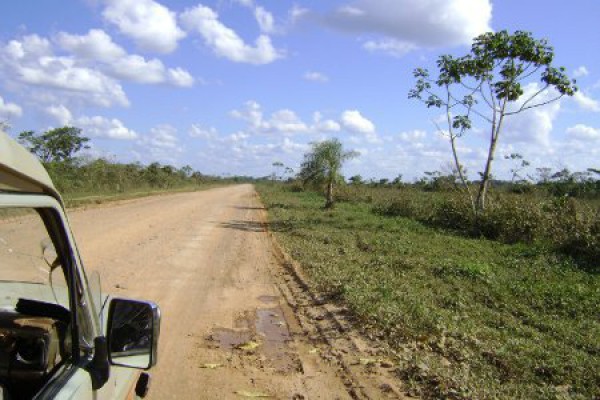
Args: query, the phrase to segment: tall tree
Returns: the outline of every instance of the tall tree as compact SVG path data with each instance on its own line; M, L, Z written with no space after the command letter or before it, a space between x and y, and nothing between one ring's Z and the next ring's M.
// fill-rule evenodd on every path
M520 31L510 34L506 31L492 33L485 33L475 38L470 53L462 57L456 58L450 55L441 55L437 62L439 73L436 79L431 78L428 70L423 68L415 69L416 86L409 92L409 98L419 99L429 107L443 108L446 118L446 128L450 141L454 162L462 184L471 201L473 211L476 215L484 210L495 152L506 118L528 110L546 105L557 100L566 95L572 96L576 91L575 81L568 78L564 68L553 67L554 51L545 39L537 40L532 37L531 33ZM469 185L457 152L456 140L472 129L474 117L489 125L489 141L486 160L477 191L473 193Z
M337 138L311 143L313 149L304 155L304 159L299 173L299 177L305 184L311 182L326 185L326 199L325 208L332 208L334 205L334 185L343 180L340 173L343 163L348 160L356 157L360 154L355 151L344 151L342 144Z
M43 162L47 163L52 162L67 162L71 161L76 153L83 149L90 148L86 143L91 140L81 134L81 129L74 127L64 126L64 127L52 129L41 134L37 134L33 131L27 131L21 132L18 136L18 141L24 145Z

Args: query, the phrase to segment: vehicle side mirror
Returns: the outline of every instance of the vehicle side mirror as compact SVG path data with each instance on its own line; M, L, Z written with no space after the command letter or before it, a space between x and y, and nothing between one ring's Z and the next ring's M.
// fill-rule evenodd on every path
M157 363L157 347L160 330L160 310L154 302L115 298L110 302L108 317L108 353L111 364L121 366L142 369L149 369Z

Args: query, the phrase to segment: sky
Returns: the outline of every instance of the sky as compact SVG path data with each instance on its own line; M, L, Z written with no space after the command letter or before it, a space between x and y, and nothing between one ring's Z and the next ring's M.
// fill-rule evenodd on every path
M443 54L466 55L475 36L488 31L530 31L536 39L546 38L555 50L555 65L565 67L568 75L577 79L578 94L509 118L500 137L493 172L498 178L509 178L513 164L503 156L517 152L531 163L525 173L535 176L535 168L582 170L599 167L600 131L600 31L597 27L600 5L597 0L574 0L568 3L543 0L334 0L330 1L190 0L22 0L0 2L0 120L10 124L9 134L16 136L24 130L44 131L66 125L79 127L92 143L87 155L122 162L159 163L180 166L188 165L204 174L265 176L274 172L273 163L280 162L296 172L311 143L337 137L346 149L359 151L360 156L346 163L343 173L348 177L359 173L364 179L394 178L401 174L406 182L419 178L427 171L448 172L451 155L449 140L435 125L443 114L407 97L415 82L412 71L419 66L435 71L437 57ZM459 155L472 179L484 168L489 125L477 120L473 130L458 140ZM527 82L525 93L534 93L540 82Z

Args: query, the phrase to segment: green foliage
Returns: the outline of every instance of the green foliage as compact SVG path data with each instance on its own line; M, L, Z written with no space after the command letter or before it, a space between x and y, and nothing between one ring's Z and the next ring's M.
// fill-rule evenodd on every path
M326 184L326 208L331 208L334 204L333 190L336 183L343 182L343 178L340 173L343 163L348 160L357 157L360 153L353 151L344 151L342 144L337 138L313 143L311 151L305 154L298 177L304 184L310 183L322 184Z
M17 140L26 147L44 163L57 162L68 162L72 161L76 153L83 149L90 147L86 144L90 139L81 135L81 129L74 127L64 126L64 127L52 129L41 134L37 134L33 131L25 131L20 133Z
M269 211L270 228L292 257L301 263L314 286L336 301L344 303L354 315L356 324L368 334L387 339L397 356L397 373L406 380L406 387L424 399L450 398L454 399L513 398L536 400L558 398L588 399L600 396L600 341L600 274L580 269L575 259L551 251L545 246L520 243L511 245L462 235L428 226L411 218L391 217L371 212L373 208L396 199L411 202L411 210L427 220L450 193L425 192L411 188L375 188L347 186L349 201L341 202L334 212L314 213L321 205L320 196L310 192L294 193L281 186L257 185L260 195ZM546 197L538 199L509 195L505 200L493 198L491 204L517 199L512 207L525 207L528 201L538 206L541 214L551 219L560 213L570 215L554 225L573 223L575 213L580 221L585 213L569 200L559 204ZM456 204L458 211L465 206Z
M565 95L573 95L577 90L574 80L569 79L563 67L557 68L553 66L554 51L547 41L534 39L529 32L517 31L513 35L505 31L485 33L475 38L470 53L461 57L446 55L440 56L437 63L439 71L437 78L431 78L428 70L423 68L414 69L415 87L409 91L409 97L421 101L428 107L443 108L447 117L447 131L451 143L455 166L475 214L482 212L487 204L486 196L491 178L491 169L498 140L505 118L555 101ZM456 140L471 130L475 124L474 118L490 126L490 140L487 152L488 156L483 169L476 197L471 191L468 183L463 173L456 147ZM523 98L524 93L523 86L536 80L542 85L539 89ZM548 100L540 96L552 89L558 94L554 97Z

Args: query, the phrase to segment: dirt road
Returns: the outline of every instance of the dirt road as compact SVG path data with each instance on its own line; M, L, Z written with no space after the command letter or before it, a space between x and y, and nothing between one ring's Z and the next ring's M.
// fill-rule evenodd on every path
M160 305L163 317L158 366L152 371L151 399L235 399L264 396L281 399L397 398L400 392L393 382L391 366L377 358L378 350L343 328L343 314L330 305L316 301L282 264L264 227L265 213L252 185L240 185L200 192L158 196L72 211L69 215L87 269L100 271L103 290L115 294L152 300Z

